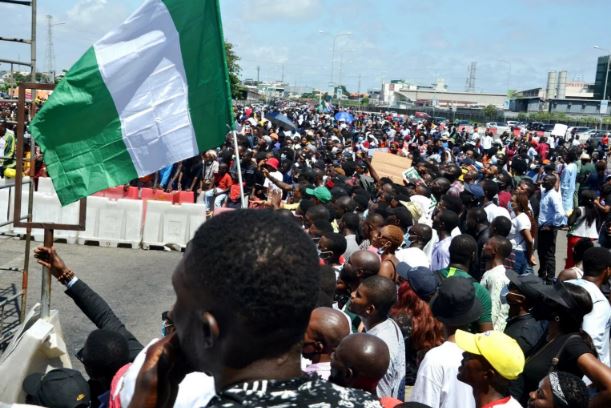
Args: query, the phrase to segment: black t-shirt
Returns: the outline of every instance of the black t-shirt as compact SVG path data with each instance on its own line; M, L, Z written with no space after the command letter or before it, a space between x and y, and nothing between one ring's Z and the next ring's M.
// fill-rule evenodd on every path
M512 394L525 406L528 399L528 393L538 388L539 383L548 373L552 364L552 360L558 353L564 345L556 370L571 373L581 378L584 374L579 367L576 360L582 355L586 353L593 353L589 347L579 335L572 333L558 336L552 341L544 345L527 360L524 369L522 376L522 389L519 397L514 395L513 389ZM567 341L566 341L569 336L573 336Z
M256 407L280 407L284 408L303 407L355 407L378 408L382 407L376 397L369 393L359 390L340 387L315 376L304 376L284 381L268 380L256 380L237 384L222 392L208 403L207 408Z
M538 321L530 314L529 314L508 319L504 333L516 340L527 358L542 346L545 342L545 337L546 326L543 321Z

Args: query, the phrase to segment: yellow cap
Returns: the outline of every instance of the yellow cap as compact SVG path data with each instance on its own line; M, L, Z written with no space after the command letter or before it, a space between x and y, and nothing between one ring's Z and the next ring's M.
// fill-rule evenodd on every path
M483 356L498 373L503 377L509 380L515 380L523 371L525 363L525 358L522 350L517 342L509 336L499 331L489 331L484 333L472 334L458 329L455 334L455 340L457 345L462 349L469 353Z

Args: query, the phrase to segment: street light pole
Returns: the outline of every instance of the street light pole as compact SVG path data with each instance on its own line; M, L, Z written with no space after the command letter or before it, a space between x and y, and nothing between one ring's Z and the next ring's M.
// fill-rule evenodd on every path
M333 86L334 92L335 94L334 79L334 63L335 59L336 43L338 38L342 36L349 36L353 34L350 32L341 32L343 33L338 33L334 35L332 50L331 65L331 75L330 82L331 86ZM328 34L324 31L322 30L318 31L322 34Z

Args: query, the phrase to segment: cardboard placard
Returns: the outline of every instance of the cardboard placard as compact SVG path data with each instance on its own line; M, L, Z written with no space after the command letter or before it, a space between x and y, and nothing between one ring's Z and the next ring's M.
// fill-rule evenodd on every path
M403 173L408 169L412 167L412 160L407 158L398 156L390 153L376 152L375 153L372 160L372 166L376 171L379 177L388 177L398 184L403 184Z
M567 131L568 127L567 125L561 124L555 124L555 125L551 133L552 136L557 136L564 137Z

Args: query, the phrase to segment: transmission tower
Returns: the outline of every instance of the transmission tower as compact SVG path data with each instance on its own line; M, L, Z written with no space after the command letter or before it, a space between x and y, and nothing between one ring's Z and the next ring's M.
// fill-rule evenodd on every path
M466 92L475 92L476 69L476 62L471 62L468 67L468 72L469 74L466 81Z
M55 83L55 71L54 67L55 59L54 53L53 30L53 16L47 14L48 32L47 57L47 66L48 74L50 75L49 79L50 83Z

